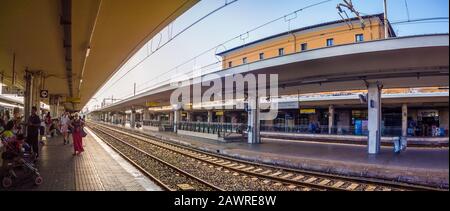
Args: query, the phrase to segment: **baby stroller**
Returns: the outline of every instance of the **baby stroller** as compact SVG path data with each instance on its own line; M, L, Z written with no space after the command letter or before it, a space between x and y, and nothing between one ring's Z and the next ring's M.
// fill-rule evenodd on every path
M1 173L2 183L3 188L10 188L15 182L24 181L32 179L35 185L40 185L43 183L43 179L40 175L38 170L33 163L35 159L31 152L31 149L28 144L24 143L24 139L23 135L17 135L17 137L10 138L10 140L6 140L2 139L2 142L5 147L5 152L2 153L3 164Z

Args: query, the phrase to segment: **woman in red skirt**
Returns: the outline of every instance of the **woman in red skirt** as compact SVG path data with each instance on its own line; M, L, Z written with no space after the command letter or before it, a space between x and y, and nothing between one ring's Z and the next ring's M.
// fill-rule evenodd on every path
M73 156L78 155L84 152L82 140L83 136L83 132L84 122L79 118L78 114L76 114L74 119L71 123L70 126L72 130L73 141L74 151Z

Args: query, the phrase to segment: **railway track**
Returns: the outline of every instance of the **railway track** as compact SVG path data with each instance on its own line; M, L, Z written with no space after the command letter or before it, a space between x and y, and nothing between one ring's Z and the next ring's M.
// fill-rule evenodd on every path
M189 173L138 148L129 144L125 141L119 138L113 136L107 133L97 134L103 141L136 167L147 176L151 178L155 182L163 189L167 191L221 191L223 190Z
M282 190L305 191L316 190L339 191L402 191L425 190L441 190L432 188L397 183L358 179L347 177L303 171L250 162L210 153L177 144L156 140L147 136L134 134L127 132L120 128L102 125L90 122L89 126L98 133L107 134L114 137L120 137L127 140L126 142L136 148L156 154L165 158L175 159L180 168L199 168L201 172L207 172L203 179L222 187L223 190ZM250 179L250 183L256 184L237 185ZM198 164L195 166L188 166L188 162ZM227 185L227 180L232 181L233 186ZM217 175L221 175L221 179L216 179ZM236 183L236 178L242 179ZM199 176L198 172L191 172Z

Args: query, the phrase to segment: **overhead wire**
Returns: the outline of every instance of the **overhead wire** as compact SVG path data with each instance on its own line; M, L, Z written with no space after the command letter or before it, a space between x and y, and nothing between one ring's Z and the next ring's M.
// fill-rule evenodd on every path
M284 15L272 20L265 23L257 26L249 30L230 39L204 51L199 54L175 67L164 73L159 75L156 77L139 85L139 87L143 85L159 79L159 77L167 74L171 73L184 65L185 65L191 62L197 58L211 51L216 50L219 48L224 46L229 43L238 39L244 40L247 39L250 33L258 30L274 23L281 20L286 20L286 17L293 16L293 15L297 16L297 13L310 8L334 1L335 0L324 0L304 7L287 14ZM245 39L241 39L245 37Z
M391 24L395 24L410 23L416 22L431 21L440 21L447 20L448 22L449 18L450 17L429 17L431 18L426 18L412 19L396 21L391 23Z
M407 0L404 0L407 14L408 20L410 20L410 13L408 4Z
M118 79L105 89L98 95L102 95L126 76L132 71L139 66L145 61L161 49L179 36L188 30L208 17L219 11L224 8L238 1L239 0L234 0L230 2L226 1L225 0L225 4L219 7L202 17L183 29L179 32L173 36L168 41L161 45L162 35L163 34L159 33L160 37L160 40L158 44L158 46L153 52L153 49L150 49L151 53L134 65ZM153 42L153 38L151 42L152 43Z

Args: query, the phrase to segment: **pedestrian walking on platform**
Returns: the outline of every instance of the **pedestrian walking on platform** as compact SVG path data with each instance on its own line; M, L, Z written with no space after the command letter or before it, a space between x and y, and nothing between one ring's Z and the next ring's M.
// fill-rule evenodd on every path
M73 155L79 155L83 152L84 152L82 139L85 135L84 128L83 130L84 124L84 123L77 114L76 114L70 125L70 126L72 130L72 135L73 141L74 151Z
M71 121L69 117L69 113L67 112L65 112L61 118L60 121L60 130L63 135L64 145L69 144L69 129L70 121Z
M52 123L52 120L50 112L48 112L45 117L45 133L47 137L50 137L50 127Z

